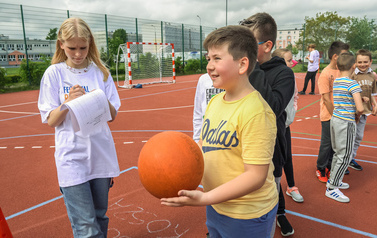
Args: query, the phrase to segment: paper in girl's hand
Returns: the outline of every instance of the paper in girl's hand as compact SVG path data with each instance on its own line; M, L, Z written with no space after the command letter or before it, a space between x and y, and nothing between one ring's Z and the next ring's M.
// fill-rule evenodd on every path
M80 97L66 103L62 105L61 110L69 109L69 113L72 119L72 125L75 132L80 131L83 136L87 136L98 133L101 129L111 118L110 110L107 98L104 92L100 89L97 89Z

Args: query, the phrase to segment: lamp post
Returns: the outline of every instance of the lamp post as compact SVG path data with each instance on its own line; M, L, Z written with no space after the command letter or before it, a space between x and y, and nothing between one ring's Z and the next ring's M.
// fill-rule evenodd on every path
M200 22L200 27L201 25L201 18L198 14L197 17L198 17Z
M226 27L227 25L227 18L228 4L228 0L226 0Z

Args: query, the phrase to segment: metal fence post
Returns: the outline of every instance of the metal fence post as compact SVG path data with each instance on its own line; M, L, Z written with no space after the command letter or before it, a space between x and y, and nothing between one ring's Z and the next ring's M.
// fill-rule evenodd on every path
M184 24L182 24L182 57L183 71L184 72L185 65L184 52L185 54L184 47Z
M200 71L202 74L202 65L203 61L202 57L203 59L202 54L202 44L203 46L202 39L202 27L200 24Z
M26 58L27 68L27 72L29 83L30 87L31 85L31 81L29 65L28 53L27 48L27 44L25 28L24 20L23 9L22 5L20 5L21 16L22 20L23 34L24 38L25 50Z
M108 32L108 27L107 18L107 14L105 14L105 24L106 36L106 40L107 54L108 59L109 57L109 47Z

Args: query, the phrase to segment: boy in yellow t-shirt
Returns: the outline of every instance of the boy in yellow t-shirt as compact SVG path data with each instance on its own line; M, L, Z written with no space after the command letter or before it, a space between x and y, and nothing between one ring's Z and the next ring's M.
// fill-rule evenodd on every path
M212 98L207 108L200 138L205 161L205 167L203 181L204 192L197 190L189 191L185 190L179 191L177 198L161 198L161 204L169 206L207 206L207 226L210 237L269 237L277 211L278 195L273 173L274 169L272 159L276 135L276 119L274 113L259 93L251 85L248 78L256 63L258 45L253 34L248 28L241 26L227 26L214 31L205 39L204 46L208 51L208 60L207 71L213 81L214 87L226 90Z

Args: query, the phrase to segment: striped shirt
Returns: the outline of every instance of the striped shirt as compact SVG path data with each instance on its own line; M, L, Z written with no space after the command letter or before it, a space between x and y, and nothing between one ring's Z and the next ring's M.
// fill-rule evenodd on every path
M337 117L344 120L351 121L355 121L356 106L353 98L353 94L357 93L361 93L362 91L357 81L351 79L347 77L339 78L334 80L333 89L333 93L334 107L333 116Z

